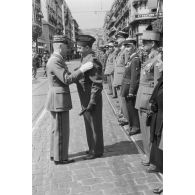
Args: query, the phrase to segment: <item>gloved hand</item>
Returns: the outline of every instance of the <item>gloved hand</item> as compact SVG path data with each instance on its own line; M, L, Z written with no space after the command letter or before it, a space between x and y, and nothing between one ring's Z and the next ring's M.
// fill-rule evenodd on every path
M129 94L126 96L126 100L129 101L135 98L135 95L131 94Z
M86 111L91 112L93 112L95 110L95 106L97 105L93 104L89 104Z
M85 72L93 68L93 63L92 62L88 62L86 63L82 65L81 64L80 71L84 73Z

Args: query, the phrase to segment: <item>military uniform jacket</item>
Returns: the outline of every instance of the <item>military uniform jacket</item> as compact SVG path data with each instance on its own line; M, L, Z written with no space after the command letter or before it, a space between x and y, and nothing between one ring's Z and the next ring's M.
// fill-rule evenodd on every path
M163 75L161 75L161 76L158 80L158 82L154 90L150 100L150 103L155 105L156 109L153 114L150 129L150 134L151 132L150 141L153 142L154 142L154 139L157 139L157 145L159 145L161 140L162 131L163 127Z
M104 75L109 75L113 72L114 68L114 62L115 52L111 52L113 53L110 53L106 62L106 66L105 70Z
M136 53L133 53L130 57L125 70L123 77L123 83L126 84L130 84L129 93L132 94L136 95L137 93L137 92L139 85L140 73L141 67L141 63L139 57Z
M84 75L77 83L77 87L80 98L81 104L83 108L86 108L89 104L93 104L96 105L101 98L101 94L103 87L102 78L103 80L102 64L98 61L93 52L92 52L86 56L82 59L81 60L81 65L86 63L87 62L92 62L94 66L92 69L84 73Z
M140 79L139 88L137 94L136 103L135 107L138 109L143 109L147 110L149 105L149 100L151 96L154 89L154 67L153 65L154 61L154 57L155 57L157 53L154 51L152 51L149 55L148 59L143 64L141 70Z
M54 53L50 58L48 61L47 66L47 74L49 85L49 90L46 102L46 109L49 111L60 112L64 111L68 111L72 108L72 104L70 92L69 85L70 84L83 77L83 73L79 70L78 70L74 72L70 75L70 74L62 56L59 55Z
M106 60L107 62L108 55L106 53L102 55L101 60L102 61L100 61L102 65L102 69L105 70L106 66Z

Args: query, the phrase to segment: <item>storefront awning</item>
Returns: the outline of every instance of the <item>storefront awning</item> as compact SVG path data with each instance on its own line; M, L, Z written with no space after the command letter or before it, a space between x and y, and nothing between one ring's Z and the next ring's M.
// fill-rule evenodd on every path
M149 9L156 9L157 7L158 0L148 0L148 1L147 5Z

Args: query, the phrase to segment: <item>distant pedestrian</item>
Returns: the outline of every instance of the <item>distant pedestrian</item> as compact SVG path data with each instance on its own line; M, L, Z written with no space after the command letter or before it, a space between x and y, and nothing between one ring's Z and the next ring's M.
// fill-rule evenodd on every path
M44 52L42 59L42 65L44 69L44 73L43 76L47 76L46 65L48 61L48 56L47 52Z
M39 64L39 60L38 56L36 52L34 52L32 58L32 75L34 79L36 79L38 64Z

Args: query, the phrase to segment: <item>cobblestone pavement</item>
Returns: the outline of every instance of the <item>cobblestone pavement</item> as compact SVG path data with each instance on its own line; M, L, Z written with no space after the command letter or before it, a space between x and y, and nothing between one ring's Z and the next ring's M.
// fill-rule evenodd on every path
M161 182L155 174L149 174L145 172L145 167L141 166L140 161L142 155L138 153L134 143L129 141L125 135L118 126L117 121L109 104L103 91L103 118L104 136L105 150L104 157L86 161L81 158L84 156L84 151L88 149L87 144L83 118L77 115L81 111L80 103L75 85L74 84L70 86L73 104L73 108L70 112L70 128L71 128L69 153L71 158L75 158L76 162L68 165L54 165L52 161L49 160L49 141L50 119L49 113L47 112L39 123L35 128L32 135L33 147L32 155L33 161L32 173L33 195L111 195L148 195L153 194L152 189L160 184Z

